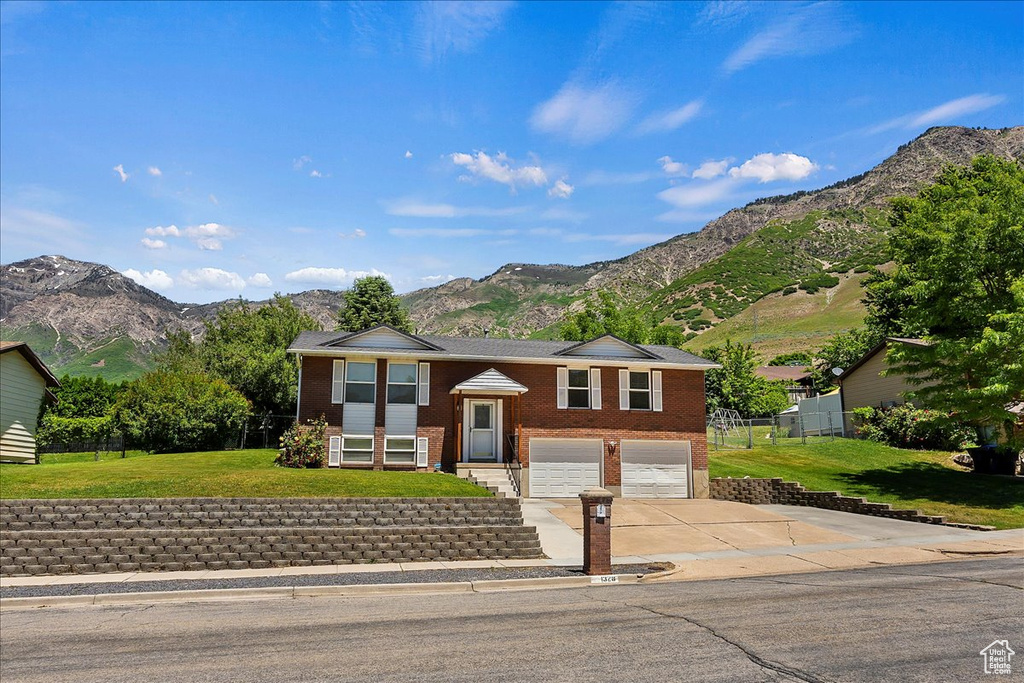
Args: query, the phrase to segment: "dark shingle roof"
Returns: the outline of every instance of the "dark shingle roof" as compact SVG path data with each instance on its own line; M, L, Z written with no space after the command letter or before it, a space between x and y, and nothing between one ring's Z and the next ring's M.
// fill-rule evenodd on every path
M341 355L347 350L363 350L373 353L394 353L411 354L425 359L451 357L460 359L503 360L547 360L564 363L577 359L581 361L600 360L624 364L633 364L637 363L696 366L708 369L719 366L715 363L674 347L655 345L638 345L648 353L653 354L655 358L632 358L617 356L562 356L558 353L580 344L575 342L513 339L451 337L431 335L418 335L414 337L434 346L439 349L412 350L404 348L361 347L357 346L335 347L329 344L348 338L352 333L332 331L303 331L287 349L292 353L330 353Z

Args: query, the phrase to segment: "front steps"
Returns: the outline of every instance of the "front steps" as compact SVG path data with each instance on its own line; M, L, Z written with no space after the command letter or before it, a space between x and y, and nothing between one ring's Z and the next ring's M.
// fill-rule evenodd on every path
M489 490L499 498L518 498L511 478L504 466L497 467L491 466L467 465L459 464L456 469L459 477Z

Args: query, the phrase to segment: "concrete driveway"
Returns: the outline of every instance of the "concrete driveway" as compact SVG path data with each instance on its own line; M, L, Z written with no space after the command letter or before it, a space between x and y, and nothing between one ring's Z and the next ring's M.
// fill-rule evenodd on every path
M955 541L961 542L1003 536L1001 532L981 532L811 508L784 506L754 506L735 502L703 499L616 499L612 506L612 550L615 562L671 561L775 555ZM524 523L537 527L545 553L558 563L579 564L582 557L582 513L579 499L523 499Z

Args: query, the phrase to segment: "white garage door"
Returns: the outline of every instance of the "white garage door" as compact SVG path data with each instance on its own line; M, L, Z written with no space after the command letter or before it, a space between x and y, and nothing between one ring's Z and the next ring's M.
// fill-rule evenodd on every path
M603 449L603 441L599 439L565 439L531 438L529 453L529 492L531 497L546 498L574 497L589 487L600 486L600 472Z
M621 489L623 497L638 498L689 498L690 441L669 441L623 440L621 444Z

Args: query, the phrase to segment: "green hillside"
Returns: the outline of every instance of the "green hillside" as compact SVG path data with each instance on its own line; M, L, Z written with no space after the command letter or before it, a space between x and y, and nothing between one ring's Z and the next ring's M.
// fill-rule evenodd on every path
M118 382L134 379L155 366L150 351L138 347L134 341L126 337L118 337L99 341L88 349L79 350L63 343L58 334L51 326L32 325L18 328L3 328L0 333L3 340L25 341L58 378L64 375L77 376L101 377L109 382Z

